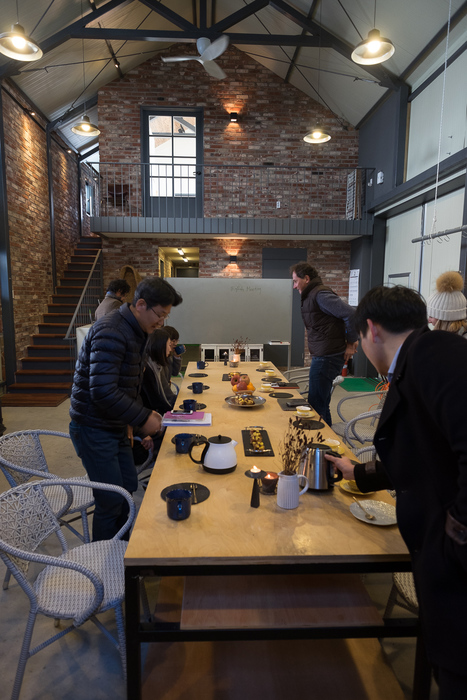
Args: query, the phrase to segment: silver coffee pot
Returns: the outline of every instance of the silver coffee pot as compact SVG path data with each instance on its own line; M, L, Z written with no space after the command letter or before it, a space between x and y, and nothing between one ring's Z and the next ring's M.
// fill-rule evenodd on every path
M335 474L333 466L326 458L324 453L329 452L333 452L329 446L317 443L313 443L303 449L300 459L298 474L307 476L309 484L309 490L329 490L334 484L342 479L342 474L338 469Z

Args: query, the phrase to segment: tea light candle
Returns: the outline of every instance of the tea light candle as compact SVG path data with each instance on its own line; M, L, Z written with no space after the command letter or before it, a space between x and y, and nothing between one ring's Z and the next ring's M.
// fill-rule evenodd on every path
M262 479L262 487L261 489L263 493L268 494L274 494L277 485L278 479L278 474L274 472L268 472Z
M266 472L265 472L254 465L251 469L246 471L245 475L253 479L253 486L251 498L250 505L255 508L259 507L260 502L260 498L259 479L266 476Z

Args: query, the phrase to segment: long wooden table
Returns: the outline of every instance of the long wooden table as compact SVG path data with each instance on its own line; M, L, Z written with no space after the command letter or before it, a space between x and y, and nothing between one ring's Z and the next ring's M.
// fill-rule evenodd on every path
M279 408L277 400L257 390L255 394L267 398L262 407L238 408L229 406L224 399L233 394L229 383L221 379L231 369L222 363L210 363L205 372L208 376L199 380L188 376L198 371L195 363L189 363L177 402L194 396L187 387L194 381L203 381L209 388L196 397L213 416L212 426L188 428L172 427L168 428L131 536L125 559L126 573L126 616L128 672L128 698L141 698L141 642L203 639L332 638L399 636L411 636L419 634L412 621L377 623L370 617L362 626L341 618L330 625L274 621L272 627L262 628L261 618L249 629L243 622L235 629L218 625L211 629L197 627L196 616L174 624L140 623L139 584L141 576L183 576L202 589L202 577L223 575L227 578L264 575L319 575L403 571L410 570L410 558L397 526L377 527L356 520L350 512L351 496L337 487L325 492L308 492L300 497L300 506L292 511L278 508L275 496L262 495L259 509L250 507L252 481L243 473L255 464L263 470L281 472L279 445L292 414ZM177 432L196 432L209 437L221 434L237 441L238 468L230 474L209 474L184 454L177 454L171 439ZM177 483L195 481L209 487L209 499L192 507L191 518L177 522L167 518L166 505L160 495L164 487ZM261 425L268 430L275 457L245 457L240 430L251 425ZM255 386L260 387L261 374L256 363L242 363L241 369L248 372ZM388 492L379 492L370 497L393 503ZM328 437L335 436L326 425L320 432ZM194 450L198 459L201 452L200 446ZM290 393L299 398L298 392L286 389Z

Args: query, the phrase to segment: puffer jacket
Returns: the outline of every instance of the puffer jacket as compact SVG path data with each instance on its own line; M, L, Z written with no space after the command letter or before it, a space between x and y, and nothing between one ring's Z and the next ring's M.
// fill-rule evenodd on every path
M75 369L71 400L70 417L79 424L107 430L120 429L128 425L140 427L145 423L151 413L150 409L146 408L139 397L142 384L145 352L148 336L139 325L127 304L123 304L119 310L103 317L92 326L83 343Z

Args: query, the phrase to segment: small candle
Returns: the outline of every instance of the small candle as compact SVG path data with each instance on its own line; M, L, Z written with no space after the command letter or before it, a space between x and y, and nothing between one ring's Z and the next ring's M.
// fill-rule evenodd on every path
M260 472L261 470L255 466L253 466L254 467L251 467L250 471L252 472L250 473L256 474Z
M262 479L262 493L274 494L278 480L278 474L274 472L268 472Z

